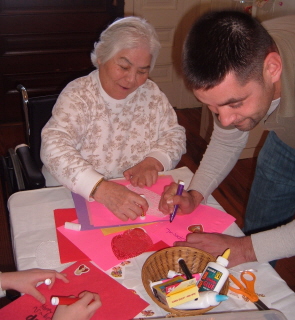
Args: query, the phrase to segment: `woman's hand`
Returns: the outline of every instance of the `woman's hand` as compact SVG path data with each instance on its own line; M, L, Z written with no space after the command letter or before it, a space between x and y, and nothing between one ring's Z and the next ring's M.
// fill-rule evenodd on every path
M113 214L123 221L127 221L129 219L134 220L140 216L144 212L148 211L148 205L147 201L138 194L129 190L129 189L124 186L114 182L110 181L103 181L93 196L96 201L101 203L105 205Z
M54 284L56 279L60 279L67 284L69 282L65 274L59 273L53 270L33 269L23 271L11 272L1 273L1 285L3 290L13 289L21 293L29 294L35 298L43 304L46 302L45 297L36 289L36 285L40 282L46 281L45 280L50 278L51 283L48 287L50 290Z
M101 302L98 294L85 291L79 295L80 300L68 306L66 305L59 305L56 310L53 316L52 320L89 320L94 314L101 305Z
M134 187L140 187L142 188L146 186L149 187L156 183L156 182L158 178L158 172L163 171L163 166L157 159L150 157L148 157L136 165L125 171L123 174L127 181L128 179Z

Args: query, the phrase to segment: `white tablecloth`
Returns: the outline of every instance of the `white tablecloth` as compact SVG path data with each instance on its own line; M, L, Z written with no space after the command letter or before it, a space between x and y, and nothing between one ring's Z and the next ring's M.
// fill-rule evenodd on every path
M60 264L53 211L54 209L63 208L73 208L74 206L70 191L63 187L53 187L36 190L24 191L13 194L9 199L8 206L10 213L11 230L14 253L16 265L18 270L23 270L33 268L51 268L60 271L71 264ZM295 309L295 294L280 277L274 269L269 264L247 263L236 267L230 270L234 275L239 277L239 271L249 269L253 269L257 271L256 292L266 295L261 300L273 309L281 310L287 319L294 319ZM219 312L247 309L257 309L252 303L247 303L242 299L236 299L232 298L222 303L212 311ZM184 180L187 187L193 174L188 168L184 167L179 169L166 172L166 174L171 174L175 181ZM224 233L237 236L241 236L244 234L234 222ZM223 211L223 209L211 195L207 204ZM146 258L144 256L138 259L137 264L139 268ZM138 281L142 281L139 277Z

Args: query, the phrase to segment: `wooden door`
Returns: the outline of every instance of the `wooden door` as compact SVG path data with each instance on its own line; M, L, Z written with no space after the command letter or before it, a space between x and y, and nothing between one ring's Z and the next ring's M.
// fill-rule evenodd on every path
M165 93L173 107L180 108L190 108L202 105L196 100L191 91L187 89L184 83L181 68L181 57L183 42L193 22L205 11L210 10L211 6L211 0L125 0L125 15L134 15L143 17L154 26L159 37L162 47L154 69L150 75L151 79L157 83L161 90Z
M115 19L124 15L124 0L4 0L0 2L0 154L5 154L7 149L25 141L22 110L20 100L20 96L15 87L21 83L27 88L30 97L48 94L59 93L68 82L91 71L93 67L90 60L90 53L93 48L94 42L98 40L101 31Z
M125 15L134 15L143 17L154 26L159 37L162 47L154 69L151 75L151 79L155 81L166 95L173 107L180 108L186 108L201 107L201 104L196 100L191 91L186 88L183 78L181 68L181 56L184 40L194 21L205 12L214 9L219 9L232 6L232 0L125 0Z

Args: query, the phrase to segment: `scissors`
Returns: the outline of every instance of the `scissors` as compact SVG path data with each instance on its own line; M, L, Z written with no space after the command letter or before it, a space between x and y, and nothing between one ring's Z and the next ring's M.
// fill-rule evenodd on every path
M237 288L230 286L228 288L234 292L241 294L247 297L252 302L256 305L259 310L269 310L269 308L260 300L255 292L254 287L254 283L255 285L256 278L255 274L249 271L243 271L240 276L242 283L232 275L230 273L229 277L238 288ZM245 275L248 275L253 278L249 280L247 279L246 279Z

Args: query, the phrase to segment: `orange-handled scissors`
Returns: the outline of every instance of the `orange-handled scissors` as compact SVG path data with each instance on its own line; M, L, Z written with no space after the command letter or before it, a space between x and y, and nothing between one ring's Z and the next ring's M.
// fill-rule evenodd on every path
M241 294L247 297L252 302L256 305L259 310L269 310L269 309L259 298L255 292L255 291L254 287L256 278L255 274L249 271L243 271L240 277L243 284L237 279L232 275L230 273L229 277L232 281L238 288L233 287L229 285L229 289L236 293ZM249 275L251 278L250 280L245 277L245 275Z

